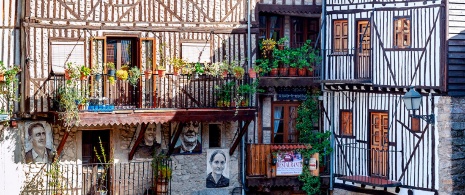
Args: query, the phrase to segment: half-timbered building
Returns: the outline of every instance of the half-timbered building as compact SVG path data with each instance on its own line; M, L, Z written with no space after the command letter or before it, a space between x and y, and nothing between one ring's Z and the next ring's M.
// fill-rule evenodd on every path
M456 152L458 148L452 138L463 138L457 133L461 126L458 108L463 108L463 70L459 57L463 51L461 19L463 15L463 1L444 1L336 0L325 0L324 27L322 84L324 109L323 116L323 129L331 131L333 148L331 171L333 181L330 185L335 194L346 194L350 191L362 191L377 194L383 191L418 194L463 193L463 183L455 179L457 171L464 170L452 167L461 159ZM418 110L409 110L407 97L415 91L419 93L422 101Z
M307 93L314 89L319 89L319 84L315 81L319 80L319 66L300 76L288 74L287 70L275 76L270 73L259 75L259 87L265 91L257 93L257 109L258 109L256 126L250 130L246 137L247 142L246 149L246 183L249 194L306 194L302 189L302 183L297 177L302 173L303 159L296 157L300 155L299 151L307 146L299 141L299 133L296 126L297 109L306 98ZM307 0L303 1L284 1L261 0L255 3L252 24L253 29L258 33L255 40L257 46L253 51L257 59L264 58L259 44L266 39L278 40L285 38L285 47L294 48L300 47L309 39L312 47L319 48L319 42L322 5L320 1ZM288 168L279 165L285 162L294 162L296 166ZM284 156L291 153L296 158L277 159L275 155Z

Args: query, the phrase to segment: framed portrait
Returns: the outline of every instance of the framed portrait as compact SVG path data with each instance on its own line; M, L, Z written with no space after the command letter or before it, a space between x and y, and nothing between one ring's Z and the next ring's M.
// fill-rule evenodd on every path
M201 130L202 124L199 122L194 121L190 121L185 123L180 134L179 138L176 143L172 154L181 154L185 155L192 154L197 154L202 153L202 147ZM179 122L178 125L182 125Z
M228 149L208 149L207 152L207 162L206 187L209 188L217 188L228 187L229 185L229 164L230 157L228 151Z
M25 159L24 157L26 163L47 163L52 162L54 149L53 146L53 137L50 124L49 124L44 121L29 121L25 123L25 133L24 131L25 139Z

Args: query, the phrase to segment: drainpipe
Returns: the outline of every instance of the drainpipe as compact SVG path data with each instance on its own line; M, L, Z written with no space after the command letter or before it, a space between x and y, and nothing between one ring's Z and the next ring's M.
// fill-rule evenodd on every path
M334 107L334 103L335 93L336 92L332 91L330 93L330 108L331 112L330 116L331 124L330 132L331 130L330 143L330 147L333 148L333 149L330 155L330 185L329 190L331 191L333 190L334 176L333 171L334 173L334 144L335 140L334 135L334 112L335 114Z
M250 0L247 0L247 55L248 59L247 66L247 70L248 70L252 67L251 64L252 57L251 54L251 11ZM241 180L242 186L241 195L245 195L245 168L245 140L244 135L241 139L241 148L240 152L241 160ZM242 125L244 125L244 122L242 122Z

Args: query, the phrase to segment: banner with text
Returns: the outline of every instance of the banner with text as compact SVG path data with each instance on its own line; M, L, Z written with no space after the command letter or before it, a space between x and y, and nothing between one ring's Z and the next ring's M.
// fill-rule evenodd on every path
M302 173L303 161L301 153L300 153L296 151L279 151L277 154L277 161L276 168L277 170L276 175L279 176L290 176L299 175Z

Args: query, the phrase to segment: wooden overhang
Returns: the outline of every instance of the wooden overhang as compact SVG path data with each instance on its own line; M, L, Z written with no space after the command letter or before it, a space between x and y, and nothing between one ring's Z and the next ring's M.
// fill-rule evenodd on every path
M322 10L322 6L320 5L286 5L266 4L259 4L259 2L256 6L257 13L260 12L273 13L283 15L293 15L312 14L321 14Z
M318 84L312 77L260 77L259 82L259 86L262 87L307 87L314 86Z
M124 110L105 113L107 112L83 112L79 113L80 119L80 126L122 125L132 124L153 123L180 122L196 121L200 122L229 121L243 121L254 120L256 109L254 108L248 108L242 109L237 109L167 109L145 110Z
M134 124L141 124L142 126L136 141L129 154L129 161L133 158L136 148L142 140L148 123L180 122L174 138L169 145L169 154L171 153L178 139L184 123L189 121L206 122L237 121L245 121L245 124L241 128L239 134L234 141L230 149L230 155L234 152L252 120L255 119L256 108L246 108L242 109L238 108L236 109L168 109L146 110L122 110L111 112L79 112L80 120L79 126L119 125ZM69 131L66 131L60 142L59 146L57 150L57 155L60 155L69 133ZM58 119L58 112L52 112L53 118ZM52 122L56 123L59 121L55 120Z

